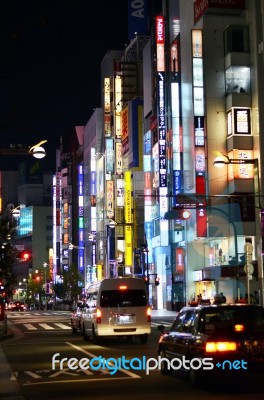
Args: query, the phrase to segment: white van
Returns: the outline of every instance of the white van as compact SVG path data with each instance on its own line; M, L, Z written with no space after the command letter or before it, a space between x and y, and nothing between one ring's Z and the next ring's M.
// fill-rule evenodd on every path
M139 278L130 277L126 278L121 277L119 278L107 278L93 284L87 289L87 301L86 308L83 312L81 318L81 333L86 340L91 336L94 343L98 343L99 339L103 337L120 336L125 336L129 338L137 335L140 339L141 343L146 343L151 330L151 309L148 303L148 299L146 286L143 280Z

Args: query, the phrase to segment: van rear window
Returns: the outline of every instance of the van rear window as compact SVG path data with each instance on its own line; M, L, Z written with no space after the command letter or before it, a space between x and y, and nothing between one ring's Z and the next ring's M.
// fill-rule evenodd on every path
M100 304L101 307L132 307L147 306L147 299L146 294L144 290L134 289L129 289L124 291L116 290L108 290L102 291L101 295Z

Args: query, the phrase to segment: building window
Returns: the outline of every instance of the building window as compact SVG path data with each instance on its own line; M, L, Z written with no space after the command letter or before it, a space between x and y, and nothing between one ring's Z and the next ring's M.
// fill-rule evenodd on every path
M248 27L244 26L229 26L225 29L224 33L225 55L229 53L230 52L249 52L249 42Z
M226 93L227 95L231 93L242 93L249 94L250 92L250 68L246 66L231 66L226 70L225 74L226 82Z

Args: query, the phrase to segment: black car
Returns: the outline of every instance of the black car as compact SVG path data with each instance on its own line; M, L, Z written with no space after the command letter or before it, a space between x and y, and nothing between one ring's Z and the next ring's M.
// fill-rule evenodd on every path
M27 310L27 306L22 302L20 301L16 301L12 303L9 309L12 311L25 311Z
M238 377L244 372L246 376L251 372L264 370L264 308L257 305L243 304L223 305L210 305L182 308L172 325L170 332L164 332L164 326L159 324L158 328L162 333L159 341L158 350L161 372L168 375L174 371L183 371L188 373L190 381L193 386L200 385L206 376L209 380L220 376L227 379L231 375Z

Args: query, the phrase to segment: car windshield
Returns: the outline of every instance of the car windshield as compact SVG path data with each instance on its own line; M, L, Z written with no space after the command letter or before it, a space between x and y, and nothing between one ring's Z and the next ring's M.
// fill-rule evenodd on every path
M204 320L203 318L204 326L204 331L206 332L225 329L229 327L233 327L240 324L246 326L250 327L252 329L264 329L264 309L260 307L246 306L232 306L224 307L205 309Z
M102 291L100 302L101 307L130 307L147 306L147 299L146 294L144 290L129 289L124 291L118 290L108 290Z

